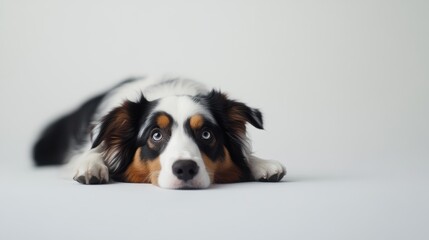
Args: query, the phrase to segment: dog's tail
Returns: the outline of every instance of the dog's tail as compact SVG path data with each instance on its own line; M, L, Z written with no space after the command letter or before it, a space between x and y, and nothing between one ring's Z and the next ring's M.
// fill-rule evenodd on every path
M84 103L79 109L58 119L46 127L33 147L33 158L37 166L58 165L65 163L67 156L73 148L86 141L87 141L88 133L92 118L95 111L105 94L101 94Z
M33 148L33 157L37 166L54 165L62 164L68 152L69 147L71 140L68 129L70 124L70 115L66 115L55 121L48 126L42 133L40 137L36 142Z

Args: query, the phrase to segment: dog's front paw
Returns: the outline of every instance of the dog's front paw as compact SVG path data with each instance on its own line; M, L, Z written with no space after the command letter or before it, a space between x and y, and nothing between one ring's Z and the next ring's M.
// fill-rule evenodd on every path
M259 159L252 161L250 167L253 175L256 181L257 180L263 182L277 182L281 180L286 174L286 169L280 162L269 160L264 160Z
M99 154L95 153L91 153L81 157L83 158L79 163L76 173L73 179L80 183L85 184L104 184L109 182L109 172L107 167L101 159Z

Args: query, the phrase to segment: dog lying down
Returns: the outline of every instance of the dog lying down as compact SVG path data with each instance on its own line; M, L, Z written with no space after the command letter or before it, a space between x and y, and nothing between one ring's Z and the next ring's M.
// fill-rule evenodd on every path
M278 182L287 174L284 166L276 161L263 160L251 154L250 141L246 136L246 122L259 129L263 128L262 112L240 102L228 99L226 95L216 90L209 91L200 83L184 79L174 79L160 82L155 80L134 78L127 80L86 102L76 110L50 124L41 135L34 147L33 152L36 165L40 166L70 163L73 167L73 179L82 184L101 184L116 181L136 183L151 183L160 187L177 189L192 188L207 188L213 183L228 183L248 181Z

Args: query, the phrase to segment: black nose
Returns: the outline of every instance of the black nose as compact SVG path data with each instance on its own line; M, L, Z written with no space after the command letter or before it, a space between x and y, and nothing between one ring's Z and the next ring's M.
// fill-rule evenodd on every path
M198 172L199 168L195 161L189 160L179 160L174 163L172 167L173 173L178 179L186 181L192 179Z

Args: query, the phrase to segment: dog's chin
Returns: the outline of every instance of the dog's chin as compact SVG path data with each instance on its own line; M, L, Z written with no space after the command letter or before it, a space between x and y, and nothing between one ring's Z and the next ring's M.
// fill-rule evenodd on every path
M211 185L209 184L204 184L198 181L184 181L178 180L166 186L160 186L162 187L171 189L188 190L204 189L209 187Z
M173 189L190 190L192 190L208 188L210 186L208 185L206 186L202 184L190 183L181 181L183 182L179 184L178 183L177 187L173 188Z
M196 189L203 189L208 188L211 184L210 180L208 179L203 179L197 178L190 180L186 181L180 180L174 177L175 178L171 178L166 181L158 180L158 186L162 188L171 189L191 190Z

